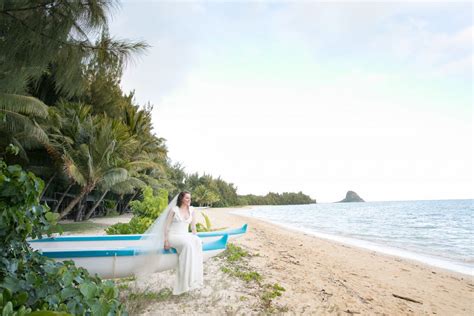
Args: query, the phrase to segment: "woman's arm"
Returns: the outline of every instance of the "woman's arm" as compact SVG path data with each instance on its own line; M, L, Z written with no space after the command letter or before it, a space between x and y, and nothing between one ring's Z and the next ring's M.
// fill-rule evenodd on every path
M197 234L196 225L197 220L196 219L196 211L194 210L192 214L192 216L191 229L193 234Z
M170 246L168 238L169 232L169 228L173 219L174 214L174 210L172 208L169 212L167 217L166 220L164 228L164 249L166 250L170 248Z

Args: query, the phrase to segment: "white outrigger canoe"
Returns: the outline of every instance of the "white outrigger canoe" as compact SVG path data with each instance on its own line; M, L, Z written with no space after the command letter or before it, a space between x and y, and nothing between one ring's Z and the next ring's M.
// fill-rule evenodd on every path
M44 255L57 261L73 260L77 266L85 268L92 274L96 274L103 278L115 278L132 276L146 260L147 271L160 272L175 268L178 262L178 256L175 249L163 250L151 255L141 253L139 243L143 235L84 235L82 236L63 236L46 238L29 241L30 246ZM247 223L240 228L213 232L197 233L203 242L203 257L204 261L224 251L228 240L237 238L246 233Z
M175 268L178 262L178 255L175 249L161 250L154 254L142 253L138 248L129 247L114 249L95 249L91 250L81 249L62 249L40 250L41 254L57 261L73 260L77 266L82 267L88 270L92 274L96 274L103 278L118 278L132 276L145 265L147 272L160 272ZM228 239L228 235L224 235L218 240L207 243L203 243L203 259L204 261L224 251L226 247Z
M141 239L144 235L140 234L130 234L128 235L75 235L51 237L33 240L29 240L30 246L34 249L44 251L48 251L54 249L86 249L91 250L95 249L99 250L104 249L112 249L128 247L137 247ZM223 235L229 235L229 241L236 239L244 235L247 230L247 224L246 224L239 228L209 232L201 232L196 235L202 239L203 243L207 243L221 239Z

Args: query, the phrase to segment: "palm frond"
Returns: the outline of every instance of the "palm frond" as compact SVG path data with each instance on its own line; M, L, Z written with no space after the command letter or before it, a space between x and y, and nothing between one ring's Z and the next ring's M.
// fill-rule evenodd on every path
M35 118L46 118L48 115L48 106L39 100L33 97L21 95L4 93L0 93L0 112L27 116Z
M118 183L127 180L129 176L127 170L123 168L115 168L108 170L99 181L101 186L109 188Z
M125 194L129 194L133 193L136 187L128 182L126 181L124 181L116 184L110 188L110 191L116 194L121 194L119 195Z
M144 188L146 185L146 183L137 178L133 177L129 177L127 180L117 183L113 186L111 187L111 191L117 194L128 194L133 193L136 188Z
M64 165L64 170L68 177L75 181L77 183L82 186L85 186L87 182L86 179L72 158L65 155L64 157L63 155Z
M131 161L126 164L126 168L129 169L135 170L152 169L159 169L163 170L163 166L162 165L150 160L139 160L135 161Z

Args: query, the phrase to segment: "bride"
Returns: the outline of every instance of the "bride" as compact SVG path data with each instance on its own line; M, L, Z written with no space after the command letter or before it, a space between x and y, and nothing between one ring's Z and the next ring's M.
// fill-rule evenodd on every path
M202 244L200 239L196 234L196 214L193 207L191 207L191 194L188 192L181 192L168 206L157 221L155 225L149 229L150 236L155 236L154 247L163 248L166 250L172 248L176 249L178 256L177 274L173 291L173 295L178 295L191 290L201 287L203 283L203 265ZM188 232L188 228L191 223L192 234Z

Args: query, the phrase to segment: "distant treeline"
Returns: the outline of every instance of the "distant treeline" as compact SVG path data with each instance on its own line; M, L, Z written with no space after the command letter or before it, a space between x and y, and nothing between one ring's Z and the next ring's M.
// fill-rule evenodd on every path
M200 176L196 173L190 174L186 174L181 166L178 164L173 167L173 178L169 180L177 186L178 191L189 191L192 193L193 205L198 206L229 207L233 206L256 205L283 205L306 204L317 203L311 197L300 192L296 193L285 192L281 194L271 192L264 196L251 195L237 195L237 188L234 184L228 183L220 178L214 178L210 175L205 174ZM177 191L170 193L171 198Z
M311 199L311 197L304 194L301 191L297 193L285 192L281 194L271 192L264 196L259 196L250 194L248 195L239 196L239 201L240 205L286 205L305 204L309 204L316 203L316 200Z

